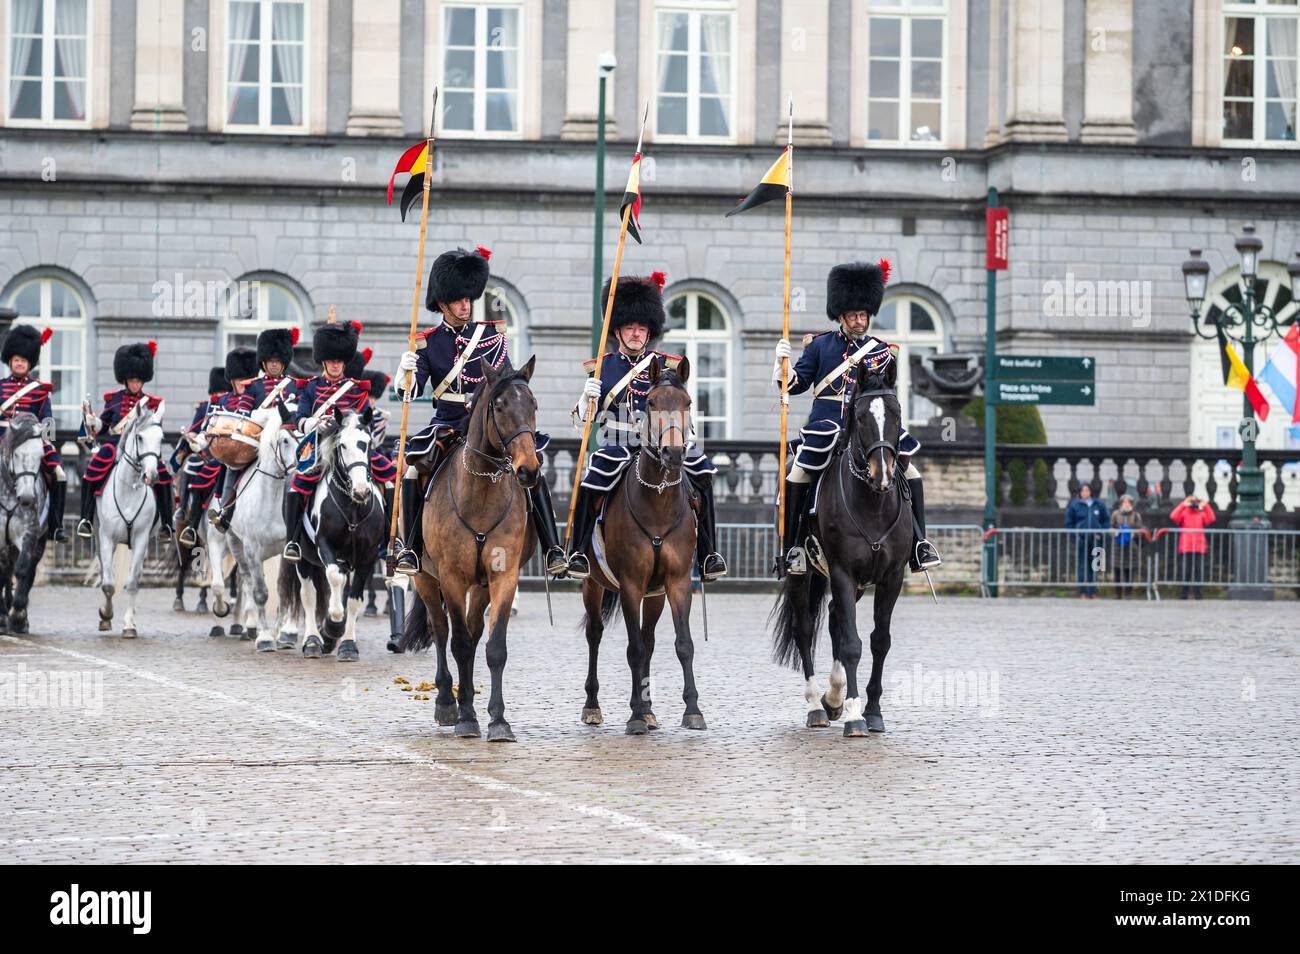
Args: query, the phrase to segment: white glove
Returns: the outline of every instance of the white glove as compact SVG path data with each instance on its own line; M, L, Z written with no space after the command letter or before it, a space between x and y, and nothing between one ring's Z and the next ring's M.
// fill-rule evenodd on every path
M779 383L782 377L782 367L783 359L789 360L791 353L791 346L789 340L783 338L778 341L775 347L775 359L772 377L772 380Z
M404 351L399 360L398 367L399 373L412 372L416 370L418 362L418 355L412 351Z
M102 421L98 415L92 413L85 416L85 422L90 434L97 434L102 428Z
M602 393L602 385L600 381L593 376L588 378L583 387L582 397L584 401L599 401Z

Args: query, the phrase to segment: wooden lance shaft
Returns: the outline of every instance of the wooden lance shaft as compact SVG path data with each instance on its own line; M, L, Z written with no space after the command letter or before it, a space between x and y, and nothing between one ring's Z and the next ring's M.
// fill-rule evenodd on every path
M593 378L599 381L619 278L621 263L632 206L630 202L624 209L605 311L596 356L596 363L593 373ZM570 543L586 450L597 407L596 400L589 400L585 416L582 440L579 446L565 532L565 548L567 552Z
M777 530L779 551L784 554L784 539L786 496L786 461L787 449L789 357L784 357L781 364L780 435L778 485L779 489ZM789 317L792 205L792 190L787 190L785 212L784 285L782 339L789 340Z

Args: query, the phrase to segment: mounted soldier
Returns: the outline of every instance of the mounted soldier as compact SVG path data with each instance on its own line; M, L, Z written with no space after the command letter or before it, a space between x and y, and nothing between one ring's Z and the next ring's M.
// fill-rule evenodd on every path
M871 319L879 311L890 269L889 261L882 259L879 264L857 262L833 266L827 278L827 316L839 325L838 329L804 337L804 349L793 367L788 387L790 395L813 390L812 410L796 444L794 460L787 478L787 497L783 538L786 573L799 574L807 572L807 554L802 543L807 514L816 512L816 488L840 440L847 404L851 399L859 365L864 362L870 371L884 373L897 359L899 348L867 334ZM922 479L911 459L921 444L903 428L896 453L909 488L913 515L914 545L909 565L913 573L941 565L941 558L926 537ZM777 343L774 379L779 382L783 357L788 360L791 350L788 338Z
M192 537L185 532L188 524L184 516L191 498L192 485L197 481L210 490L220 472L220 464L206 454L203 430L211 406L231 389L226 379L224 366L215 366L210 369L205 399L195 402L195 411L191 422L181 433L169 461L170 468L176 475L176 495L179 505L181 527L178 540L182 547L194 546L183 542Z
M11 373L0 381L0 427L7 427L15 414L25 412L33 414L40 423L43 448L41 470L49 489L49 502L47 522L47 536L57 542L65 542L67 537L62 525L66 500L66 477L59 453L54 443L56 429L50 398L54 385L31 376L39 363L41 347L53 336L49 328L41 332L29 325L13 325L4 338L1 358Z
M97 416L87 407L83 408L85 439L96 438L98 443L82 479L81 514L76 530L78 537L89 538L94 537L93 522L97 498L116 461L118 443L140 404L146 411L157 411L163 398L145 393L144 386L153 379L156 341L122 345L115 353L113 365L115 378L122 388L104 394L104 410ZM174 533L173 518L172 475L160 460L152 487L160 523L160 537L167 541Z
M211 499L214 489L223 476L228 477L227 467L207 450L206 441L200 438L200 450L187 461L186 470L190 476L186 490L184 527L178 541L182 546L193 547L198 541L197 528L203 509ZM227 354L223 371L230 388L227 392L214 396L209 402L204 416L193 429L194 433L202 434L212 413L222 411L246 415L253 407L252 397L248 392L248 387L257 374L256 355L255 350L245 347L237 347Z
M410 576L419 572L419 555L423 546L420 515L424 504L424 489L454 444L464 436L474 395L484 379L486 366L498 371L510 363L503 318L489 317L479 321L472 320L473 303L483 295L490 273L490 251L481 246L472 252L460 249L445 252L435 260L430 271L426 308L442 317L441 323L418 337L416 350L403 353L395 376L399 393L405 388L407 371L413 372L413 398L421 396L428 387L435 411L430 424L407 439L406 460L410 465L403 487L404 520L403 544L395 563L395 571ZM558 538L548 483L544 478L528 489L530 500L529 514L542 549L547 573L557 577L565 571L567 562ZM539 432L533 436L539 454L548 446L550 436Z
M653 350L649 345L663 335L665 319L662 291L666 278L661 271L646 277L620 277L609 328L619 347L603 356L600 379L594 377L596 358L586 360L583 366L589 377L572 415L579 420L589 400L595 400L601 416L602 433L581 483L570 541L568 572L574 579L585 579L592 571L585 551L607 494L617 486L621 476L633 459L643 433L647 395L654 383L650 379L651 361L657 357L661 366L676 372L682 357ZM727 563L716 549L717 537L712 479L718 470L687 436L683 468L699 498L696 561L702 579L708 583L727 574ZM611 285L607 279L602 292L602 310L607 304Z
M255 410L265 407L286 407L291 413L296 410L299 381L286 373L293 358L293 349L299 339L299 329L266 329L258 335L256 346L256 364L262 373L249 382L246 393L249 399L249 410ZM240 477L246 468L235 468L227 466L219 509L215 509L208 514L214 527L223 532L228 529L237 502L236 489Z
M347 376L347 364L356 358L361 324L355 321L347 323L325 323L316 329L313 340L313 358L322 368L322 373L310 379L300 390L297 405L297 428L306 435L299 451L299 464L286 493L285 510L287 540L282 557L288 562L298 562L302 557L301 540L304 529L303 515L322 473L314 451L322 428L332 428L335 422L334 411L362 413L366 408L368 382ZM372 447L369 459L371 476L379 485L390 485L396 477L396 467L388 457Z

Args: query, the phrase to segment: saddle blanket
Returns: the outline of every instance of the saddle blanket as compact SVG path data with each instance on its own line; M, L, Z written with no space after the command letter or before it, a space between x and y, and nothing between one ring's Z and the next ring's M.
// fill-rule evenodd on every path
M608 492L616 487L623 473L632 463L635 457L633 449L625 445L607 445L597 449L591 456L586 473L581 482L582 486L600 492ZM686 445L682 469L693 478L716 475L717 469L709 458L701 452L695 444L691 443Z

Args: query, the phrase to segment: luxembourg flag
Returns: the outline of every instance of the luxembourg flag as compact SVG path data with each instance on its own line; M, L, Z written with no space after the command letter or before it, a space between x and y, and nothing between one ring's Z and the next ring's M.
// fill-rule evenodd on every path
M1292 424L1289 430L1296 438L1300 438L1300 389L1297 384L1300 379L1300 325L1293 323L1282 341L1275 346L1259 376L1259 381L1267 383L1284 408L1290 412Z

